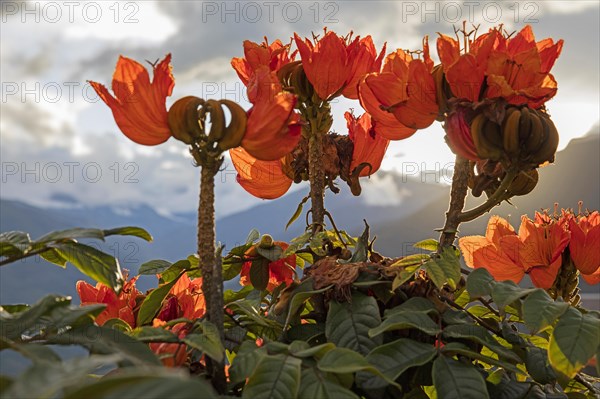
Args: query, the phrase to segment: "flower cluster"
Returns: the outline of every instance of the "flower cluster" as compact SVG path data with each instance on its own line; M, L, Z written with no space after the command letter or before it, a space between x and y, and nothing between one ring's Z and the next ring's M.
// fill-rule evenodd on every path
M459 239L459 245L468 266L474 268L485 268L498 280L511 280L518 284L527 273L536 287L550 289L554 284L560 269L572 263L587 283L592 284L600 283L600 254L597 250L600 246L600 213L596 211L586 214L576 214L570 210L563 210L560 216L553 217L546 213L536 213L533 221L525 215L521 217L521 224L517 233L506 219L496 216L490 218L485 236L467 236Z

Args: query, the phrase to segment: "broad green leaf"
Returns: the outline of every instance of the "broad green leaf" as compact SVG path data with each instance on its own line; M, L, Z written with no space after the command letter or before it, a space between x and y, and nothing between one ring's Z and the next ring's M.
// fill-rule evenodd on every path
M10 386L3 394L3 398L53 398L57 397L62 393L64 389L77 382L85 381L93 371L102 366L114 364L122 358L118 355L112 355L110 356L99 356L81 357L61 362L47 363L35 363L21 374Z
M342 374L355 373L363 371L369 372L384 379L387 383L396 386L398 386L393 380L389 378L370 363L367 360L364 356L350 349L342 348L334 348L326 353L323 357L317 364L318 369L322 371L338 374Z
M466 289L471 297L472 298L478 298L491 295L494 286L496 282L489 272L484 268L479 268L472 271L469 275L466 282Z
M189 270L191 267L191 263L188 259L184 259L176 262L166 269L161 275L160 282L163 283L169 283L178 278L184 270ZM196 276L191 276L192 272L188 272L188 277L194 277Z
M151 323L152 321L159 311L165 298L178 280L176 277L174 280L155 289L146 296L141 305L138 313L136 322L137 326L142 326Z
M207 321L203 321L200 325L202 332L201 334L193 333L186 336L181 340L190 346L203 352L210 357L220 363L223 359L225 350L221 341L217 327L213 324Z
M437 335L440 331L439 325L431 319L426 312L420 311L403 311L401 312L396 312L390 315L378 326L369 330L369 336L374 337L381 336L382 333L392 330L417 329L429 335Z
M243 391L242 397L254 399L293 398L297 396L300 384L301 368L302 360L283 354L271 356L263 356L248 381Z
M27 304L11 304L7 305L1 305L0 308L0 313L5 312L9 314L13 314L20 313L30 308L31 308L31 306Z
M90 277L96 281L105 284L117 292L121 290L124 282L122 273L117 259L92 247L75 242L67 242L56 244L56 248L61 256L72 264L84 274Z
M52 248L48 250L40 253L39 255L46 261L59 266L63 268L66 268L67 263L67 259L60 255L59 251L53 248Z
M227 259L229 260L224 259L222 263L222 269L223 281L228 281L233 279L239 276L244 262L238 259Z
M520 357L494 339L485 328L477 325L463 324L458 324L445 327L443 331L443 336L446 338L469 339L479 343L487 347L494 352L507 359L517 362L521 361Z
M363 232L359 238L355 246L355 250L351 258L347 263L353 263L364 262L368 260L369 235L370 227L364 219L365 227Z
M173 264L169 261L157 259L159 260L153 260L146 262L141 265L139 269L138 274L143 275L148 275L161 274Z
M501 312L503 312L505 307L512 304L525 296L531 294L538 289L533 288L529 289L525 289L520 287L512 281L504 281L496 283L493 287L491 296L494 302L498 307Z
M258 348L254 342L244 341L240 347L229 369L230 380L232 384L236 384L242 382L250 377L263 357L267 355L266 348L262 347Z
M391 380L395 380L407 370L412 367L424 365L433 359L437 355L437 350L433 345L421 343L410 339L403 338L375 348L372 352L367 355L368 362L372 364ZM382 388L388 384L385 381L375 376L360 384L365 390Z
M419 297L412 297L407 300L400 305L393 308L385 311L385 316L388 317L394 314L409 311L422 312L428 314L437 314L438 312L434 304L429 300L425 298Z
M492 398L496 399L543 399L554 398L551 396L546 397L545 395L539 396L535 396L536 392L531 388L536 386L529 382L521 382L505 377L497 384L488 384L489 393ZM528 393L535 394L529 397Z
M383 342L383 337L379 336L372 338L368 335L370 330L380 325L381 321L378 304L374 297L367 296L356 291L352 296L351 302L338 302L334 300L330 301L326 322L326 335L328 339L339 347L351 349L365 355Z
M258 245L256 248L257 253L272 262L276 261L282 258L282 256L284 252L282 248L278 245L273 245L272 247L268 248L262 248Z
M313 289L313 282L312 278L308 278L298 285L293 291L291 295L291 299L289 305L288 313L286 319L285 326L288 326L291 321L291 319L300 309L303 304L311 297L316 294L324 292L331 287L328 286L318 290Z
M433 363L432 375L437 394L440 399L484 399L489 397L485 382L481 374L475 367L444 356L439 356Z
M125 369L73 390L69 391L64 399L78 399L82 398L91 399L126 398L161 399L167 398L188 399L216 399L217 397L209 383L187 376L183 373L176 373L164 368L156 368L154 369Z
M7 339L15 341L22 339L22 335L35 336L41 333L40 328L46 327L46 324L40 326L40 321L44 316L49 316L54 309L61 307L67 307L71 301L70 297L65 297L54 295L48 295L29 308L19 313L12 314L5 312L0 313L0 336Z
M314 368L308 368L302 371L298 398L303 399L337 399L341 398L356 399L360 399L356 394L340 385L329 380L318 370Z
M399 267L405 267L417 265L421 265L425 261L429 260L432 256L429 254L413 254L402 258L397 261L388 267L390 268Z
M556 375L549 363L548 358L548 354L545 349L536 347L526 347L526 354L525 365L530 376L537 382L545 385L556 381Z
M421 263L415 263L417 264L412 264L408 266L405 266L403 270L398 273L394 279L392 285L392 291L394 291L403 284L412 278L415 274L422 267Z
M590 315L584 314L571 306L565 313L560 317L552 333L549 344L548 354L550 362L554 369L572 379L576 373L584 366L597 350L600 345L600 320Z
M118 354L134 364L157 365L161 364L158 359L145 343L139 341L118 330L90 325L89 326L81 327L74 329L48 339L48 343L60 345L72 345L76 344L81 345L89 350L93 354Z
M312 347L304 349L299 349L293 348L294 342L299 342L306 343L303 341L294 341L290 346L290 353L296 357L302 358L307 357L313 357L320 358L326 354L326 353L335 348L335 345L331 343L326 343Z
M146 326L134 328L131 332L127 333L133 337L140 341L145 342L166 342L175 343L179 342L178 337L172 332L163 328L158 328Z
M7 345L7 348L10 348L18 352L29 359L34 363L39 364L44 364L48 363L61 362L61 358L50 348L44 345L28 343L29 344L17 344L12 342L4 341Z
M105 235L102 230L98 229L88 228L74 228L70 229L64 230L59 231L51 232L43 236L35 241L36 244L46 243L51 242L65 240L84 238L91 238L100 240L104 241Z
M254 290L254 288L253 287L248 285L241 288L239 291L227 290L224 293L224 301L225 305L226 305L234 301L245 298L248 294Z
M312 232L309 230L300 236L292 239L288 248L284 251L283 256L285 257L290 255L296 252L309 243L312 237ZM298 254L298 256L310 256L310 260L304 259L313 264L311 254Z
M439 256L440 257L432 258L423 265L428 275L436 286L441 289L445 284L449 285L451 289L455 289L461 278L461 269L459 260L454 249L450 248L445 248Z
M31 246L31 240L28 234L24 232L16 231L12 231L8 232L0 233L0 257L13 257L21 255L24 251L28 250Z
M107 230L104 230L104 236L118 235L125 236L134 236L145 240L146 241L150 242L154 239L152 237L146 230L139 227L129 226L115 228Z
M258 230L256 229L252 229L249 233L246 239L246 245L251 245L255 242L260 239L260 234Z
M303 210L303 206L310 198L310 196L305 196L298 205L297 208L285 227L286 232L287 230L292 223L301 215Z
M523 319L525 323L531 330L533 334L543 330L547 327L551 325L568 309L569 305L565 302L554 301L543 289L537 289L526 297L523 303L522 309Z
M525 376L527 375L521 370L514 365L510 363L490 357L474 351L465 345L461 343L457 342L450 342L445 344L442 350L443 353L450 356L459 355L465 356L470 358L481 362L491 366L495 366L503 368L508 371Z
M252 262L249 273L250 281L254 288L260 291L266 290L270 279L269 260L263 257L259 257Z
M433 252L437 251L439 246L439 242L437 240L433 239L427 239L418 242L413 245L413 247Z

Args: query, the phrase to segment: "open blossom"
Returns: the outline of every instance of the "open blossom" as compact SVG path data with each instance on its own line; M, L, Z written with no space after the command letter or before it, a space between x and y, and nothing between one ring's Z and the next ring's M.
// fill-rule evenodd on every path
M376 127L387 139L402 139L411 135L418 129L422 129L431 125L438 115L435 83L431 73L434 65L430 58L427 38L425 38L423 46L423 59L413 57L411 53L399 50L387 56L381 72L368 74L359 85L359 92L362 105L372 116L376 123ZM397 131L388 132L379 129L378 124L390 124L389 117L385 118L383 112L389 113L399 122Z
M126 282L118 296L111 288L106 285L98 282L95 287L82 280L77 282L76 287L82 305L99 304L106 304L106 308L96 317L95 322L100 326L110 319L118 318L128 323L131 327L135 327L135 315L134 310L136 306L136 300L141 294L135 286L137 276Z
M283 66L294 61L295 53L289 54L289 45L284 45L279 39L269 44L266 36L264 42L260 44L247 40L243 43L244 51L244 58L233 58L231 64L242 81L247 86L255 72L260 66L264 66L268 67L270 71L277 72Z
M366 113L357 118L349 112L345 112L345 116L349 132L349 136L353 143L353 153L350 167L350 171L354 170L362 164L367 164L371 167L366 167L361 170L359 176L368 176L376 172L380 167L387 148L389 144L389 140L378 134L372 124L370 115Z
M301 57L304 71L318 96L323 100L328 100L340 94L352 99L358 98L357 85L360 80L366 73L379 71L385 49L385 45L378 56L370 36L363 38L358 37L351 39L351 34L346 38L338 36L335 32L329 31L319 38L312 41L307 38L303 39L297 34L293 35ZM349 44L347 40L352 40Z
M187 346L183 343L172 343L158 342L149 344L150 349L158 356L165 367L178 367L184 365L187 360L188 354ZM153 326L156 327L161 327L169 330L180 338L184 338L189 332L191 326L188 324L181 323L174 326L172 328L164 327L163 323L155 322Z
M272 291L284 282L288 287L294 280L296 261L296 255L293 254L289 256L275 261L268 262L269 275L269 279L267 287L267 291ZM251 285L250 276L250 271L253 261L247 261L242 266L240 277L240 284L244 286ZM258 243L246 251L245 257L250 258L256 258L260 256L257 251ZM276 241L272 244L278 246L285 251L289 246L289 244L280 241Z
M476 268L484 267L496 280L511 280L517 283L521 281L524 275L528 273L535 287L547 289L552 286L562 263L562 253L569 243L569 234L560 224L537 213L533 221L524 215L521 220L521 225L517 234L507 221L497 216L492 217L489 221L485 237L479 236L472 236L464 237L459 240L459 245L468 266Z
M570 217L568 221L568 226L571 233L571 240L569 245L570 255L575 266L580 272L583 278L590 283L597 283L600 275L600 214L597 210L587 215Z
M171 95L175 83L170 66L171 55L169 53L164 59L153 67L154 75L151 83L148 72L144 66L134 60L121 56L117 63L112 82L112 89L115 95L110 94L104 85L94 82L89 82L100 97L111 109L115 120L120 130L130 139L138 144L149 145L158 145L168 140L171 135L168 123L168 116L166 106L166 97Z

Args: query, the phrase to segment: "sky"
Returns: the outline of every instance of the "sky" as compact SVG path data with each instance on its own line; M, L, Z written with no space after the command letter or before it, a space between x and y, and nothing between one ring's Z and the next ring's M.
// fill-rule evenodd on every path
M0 0L0 130L1 198L17 199L42 206L108 205L124 209L131 205L146 203L165 215L193 211L197 206L199 172L183 144L172 139L158 147L137 146L120 133L108 107L101 102L87 83L89 79L109 85L119 55L153 62L171 52L176 85L167 105L186 95L208 98L227 98L238 101L246 108L245 89L230 65L231 57L241 57L243 40L259 42L265 37L289 42L295 31L303 37L319 32L325 27L340 34L371 35L378 49L387 41L388 53L396 49L419 49L423 36L428 35L434 50L437 32L449 34L464 20L484 31L501 22L508 31L520 30L526 23L531 24L538 40L548 37L565 40L563 51L552 70L559 87L557 96L546 104L561 136L560 150L571 140L598 128L600 104L599 52L600 2L592 0L558 1L456 1L434 2L412 1L109 1L12 1ZM392 143L383 163L383 169L416 176L424 170L434 171L428 179L446 184L450 181L444 170L451 168L454 156L444 143L442 127L438 122L407 139ZM236 185L234 169L226 159L223 171L217 177L217 216L224 216L260 203ZM335 132L347 133L343 112L351 108L357 115L363 112L358 101L340 99L333 104Z

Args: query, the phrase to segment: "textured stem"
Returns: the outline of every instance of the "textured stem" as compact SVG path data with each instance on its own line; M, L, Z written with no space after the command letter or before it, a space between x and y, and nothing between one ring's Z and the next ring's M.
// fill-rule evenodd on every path
M454 171L451 190L449 208L446 214L446 221L440 237L440 250L453 244L460 222L459 218L465 203L465 199L467 194L469 170L469 161L459 156L456 156Z
M198 233L197 240L199 257L203 280L202 287L205 297L208 320L216 326L219 332L221 342L224 342L223 311L223 286L221 264L216 259L215 252L216 248L215 243L216 238L215 231L214 202L215 198L214 191L214 179L219 167L219 162L206 162L201 169L200 198L198 212ZM213 380L213 384L219 393L226 393L226 383L223 363L218 363L211 359L206 358L208 370Z
M479 206L470 210L463 212L461 212L458 218L459 222L465 222L473 220L487 212L504 200L505 198L506 191L514 179L517 175L517 171L509 171L506 175L497 189L492 196L489 197L488 200Z
M309 139L309 169L310 191L312 215L312 231L313 235L323 230L325 213L324 200L325 176L322 165L323 151L323 134L313 127Z

